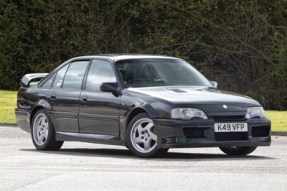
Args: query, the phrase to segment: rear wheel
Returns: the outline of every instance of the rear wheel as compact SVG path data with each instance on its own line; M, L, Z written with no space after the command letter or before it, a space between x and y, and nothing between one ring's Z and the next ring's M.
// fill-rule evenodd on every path
M127 146L133 154L134 154L140 157L152 157L157 155L158 154L162 155L168 151L168 149L159 149L157 146L157 136L155 132L155 126L152 119L145 113L140 113L132 119L128 126L127 133Z
M55 131L53 126L48 116L46 111L43 109L39 109L41 110L37 111L33 118L32 125L32 129L31 134L33 143L37 150L59 150L63 144L63 141L56 141L55 138Z
M247 155L253 152L257 147L255 146L252 146L248 147L220 147L219 146L220 150L229 155L236 155L238 156L243 155Z

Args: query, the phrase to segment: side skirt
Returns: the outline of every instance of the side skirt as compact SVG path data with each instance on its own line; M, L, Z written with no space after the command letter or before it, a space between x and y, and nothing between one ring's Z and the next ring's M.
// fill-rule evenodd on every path
M63 141L77 141L84 142L97 143L104 144L121 145L125 145L122 140L121 141L119 136L109 135L91 134L76 133L66 132L57 132L56 135L56 140Z

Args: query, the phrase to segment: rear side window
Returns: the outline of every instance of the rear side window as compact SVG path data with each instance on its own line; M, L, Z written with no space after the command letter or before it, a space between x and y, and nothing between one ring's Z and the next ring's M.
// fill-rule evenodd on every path
M56 75L57 74L53 74L50 78L49 76L49 79L45 81L47 82L43 83L41 87L44 88L51 88L53 81Z
M63 80L66 73L67 69L69 65L67 63L67 65L63 67L59 70L58 69L57 75L55 79L53 84L53 88L61 88L62 86Z
M102 83L107 82L117 82L116 79L112 66L110 62L105 60L93 60L88 73L86 85L86 90L100 92L100 87Z
M66 89L81 89L82 83L85 73L86 70L89 63L89 61L75 61L77 62L72 62L66 73L63 84L63 88Z

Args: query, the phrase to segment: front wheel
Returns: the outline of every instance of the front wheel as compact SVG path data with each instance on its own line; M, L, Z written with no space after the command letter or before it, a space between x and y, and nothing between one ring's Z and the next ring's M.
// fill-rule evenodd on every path
M127 133L127 146L133 154L134 154L140 157L152 157L160 153L161 154L166 153L168 149L166 149L162 150L157 147L157 136L155 132L155 126L153 120L145 113L140 113L132 119L128 126ZM162 153L160 152L165 151Z
M248 147L219 147L221 151L229 155L236 155L238 156L247 155L253 152L257 147L255 146L252 146Z
M37 150L59 150L63 144L63 141L56 141L55 138L55 131L53 126L46 111L42 109L38 110L40 111L37 111L33 118L32 125L32 129L31 134L33 143Z

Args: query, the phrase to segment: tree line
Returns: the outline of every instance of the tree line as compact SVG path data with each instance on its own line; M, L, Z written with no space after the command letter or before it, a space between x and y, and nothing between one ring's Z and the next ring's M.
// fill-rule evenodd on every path
M258 100L268 109L287 110L287 0L193 0L151 0L147 1L141 0L80 0L63 0L59 1L43 0L0 0L0 89L16 90L19 86L19 81L24 74L36 72L49 72L65 60L75 56L108 53L134 53L167 55L183 58L196 67L210 79L219 82L219 88L246 94Z

